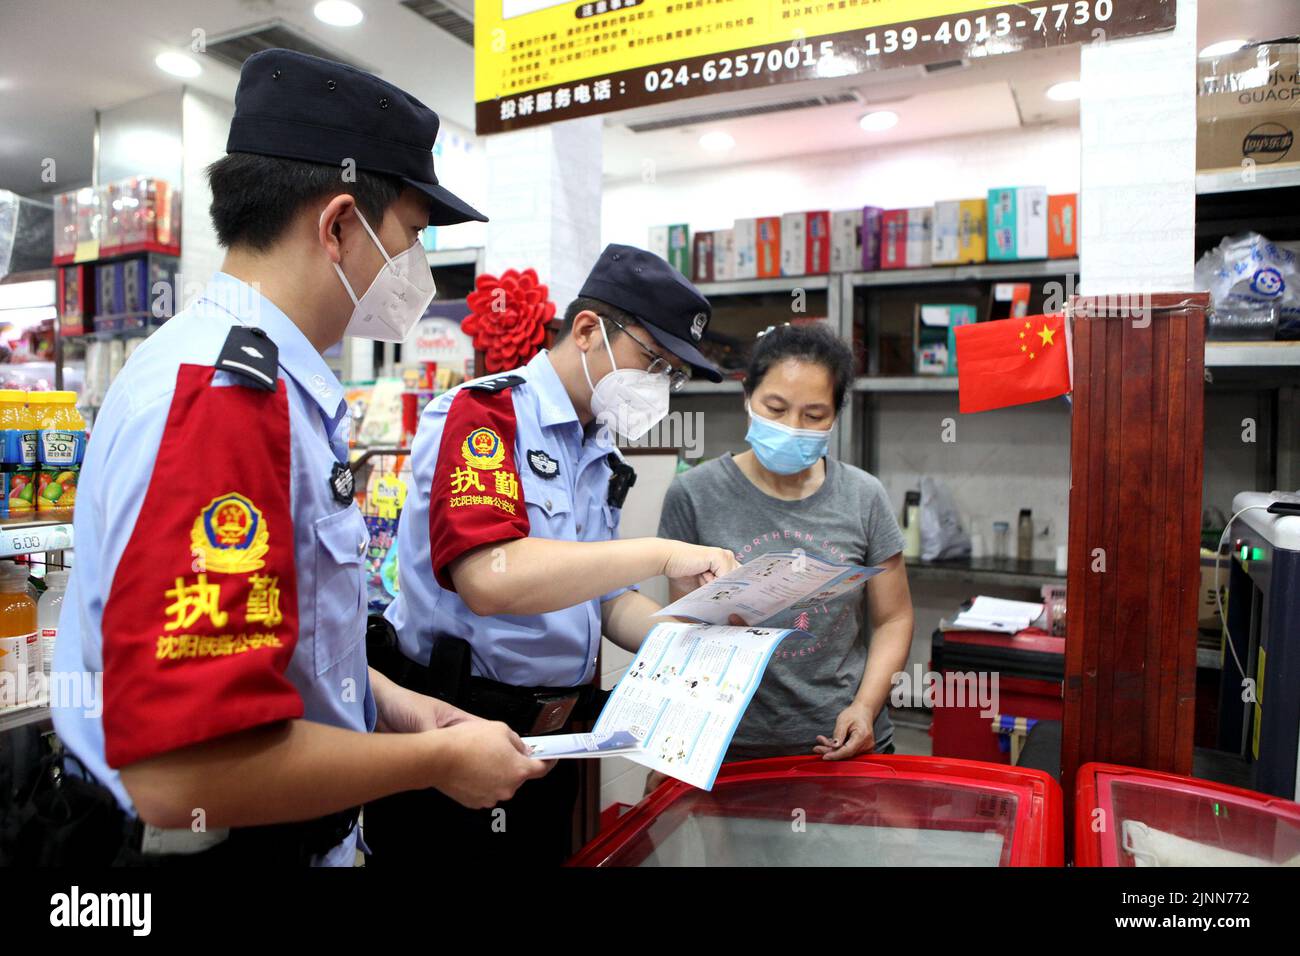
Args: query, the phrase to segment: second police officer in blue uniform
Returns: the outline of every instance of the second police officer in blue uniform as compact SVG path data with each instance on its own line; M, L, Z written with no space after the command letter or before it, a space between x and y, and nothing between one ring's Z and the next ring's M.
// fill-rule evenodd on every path
M632 247L612 244L605 249L566 314L556 346L510 373L470 382L433 400L423 414L412 449L413 478L398 532L400 594L387 611L400 647L392 675L400 682L438 695L475 715L505 722L522 735L565 732L578 720L591 719L600 695L593 686L601 634L635 652L660 606L629 586L660 574L692 587L737 566L730 551L655 538L617 539L620 509L635 475L613 445L613 435L636 441L668 412L670 392L682 386L693 368L717 382L722 377L697 349L710 319L710 305L695 287L658 256ZM492 812L466 809L434 790L407 792L366 806L366 835L376 865L439 862L558 864L570 854L578 778L575 761L561 761L548 776L523 785L515 797Z
M353 863L358 805L403 789L436 787L460 804L487 808L547 770L505 725L476 719L443 702L410 692L367 667L362 561L368 533L354 502L346 460L349 420L342 388L320 354L347 334L401 341L435 292L419 239L422 228L484 218L436 182L431 151L439 127L436 114L398 88L344 65L276 49L250 56L242 70L226 156L210 169L213 221L228 256L204 293L138 348L109 391L88 447L75 523L77 553L54 664L59 674L103 672L103 707L56 706L55 725L85 786L64 788L118 811L60 831L62 862L188 862Z

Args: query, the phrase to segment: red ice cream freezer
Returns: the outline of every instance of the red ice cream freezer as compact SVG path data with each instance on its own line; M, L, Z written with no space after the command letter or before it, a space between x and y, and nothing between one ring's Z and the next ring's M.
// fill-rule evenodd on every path
M1199 779L1156 771L1090 762L1079 769L1076 780L1074 858L1076 865L1114 867L1177 866L1300 866L1300 804L1266 794Z
M872 755L838 763L814 757L787 757L728 764L721 768L712 791L707 792L674 780L664 784L597 837L569 862L574 866L1062 866L1064 861L1063 802L1060 786L1046 773L982 762L901 755Z

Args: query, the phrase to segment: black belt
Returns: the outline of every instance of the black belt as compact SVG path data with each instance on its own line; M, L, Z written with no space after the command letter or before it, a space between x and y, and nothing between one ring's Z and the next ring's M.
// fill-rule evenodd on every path
M368 658L374 667L403 687L438 698L485 719L500 720L523 736L558 732L574 722L595 719L609 694L592 685L576 687L521 687L470 675L471 653L469 643L459 638L440 636L435 643L427 664L406 657L397 644L395 631L383 617L371 616L367 635Z
M485 718L503 721L522 736L530 736L558 732L576 721L590 719L599 691L591 685L575 688L518 687L481 677L470 677L465 710Z

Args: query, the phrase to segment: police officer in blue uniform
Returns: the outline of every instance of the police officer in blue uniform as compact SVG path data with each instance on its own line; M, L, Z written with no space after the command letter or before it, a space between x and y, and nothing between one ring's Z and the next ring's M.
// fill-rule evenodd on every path
M510 373L474 381L434 399L423 413L412 449L413 477L398 531L400 594L386 613L397 632L400 654L394 676L401 683L433 693L478 716L504 721L523 736L570 731L575 721L594 718L600 696L594 683L601 634L635 652L660 607L631 586L660 574L692 587L736 567L730 551L653 538L618 540L619 511L635 475L614 446L615 436L637 441L667 413L670 393L683 385L693 370L720 382L721 376L697 349L712 314L706 298L663 259L631 246L609 245L565 314L558 344ZM448 862L560 863L570 854L577 781L575 762L562 760L549 776L523 785L516 797L490 813L467 810L434 791L406 793L366 806L367 834L375 865L418 862L433 856Z
M485 218L438 183L431 154L439 124L437 115L402 90L349 66L274 49L250 57L242 69L226 156L210 168L212 222L228 255L200 297L140 345L109 391L87 450L75 520L76 556L55 657L55 672L103 674L103 702L60 703L53 716L83 790L105 787L120 811L120 841L100 830L63 835L65 860L109 862L272 862L352 865L358 808L368 800L405 789L434 787L458 804L488 808L549 768L531 757L513 730L396 685L368 667L362 562L369 535L354 501L346 458L350 423L342 387L320 354L349 334L400 342L435 292L419 238L422 228Z

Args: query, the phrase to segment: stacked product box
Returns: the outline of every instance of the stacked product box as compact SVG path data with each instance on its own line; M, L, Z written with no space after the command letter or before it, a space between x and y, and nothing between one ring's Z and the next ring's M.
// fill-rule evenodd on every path
M934 205L932 247L932 264L937 265L950 265L986 262L987 256L986 199L970 199L938 202Z
M923 267L931 265L932 225L932 207L916 207L907 209L887 210L881 216L881 269L894 269Z
M148 177L132 177L102 186L103 200L100 254L106 256L149 250L175 255L180 252L180 221L179 194L165 181Z
M825 274L830 271L831 247L830 214L827 210L802 213L787 213L781 219L781 274L789 276Z
M686 223L668 226L668 250L667 261L684 276L689 276L691 272L690 257L691 248L689 227Z
M735 229L714 230L714 281L726 281L736 278L736 252Z
M693 246L691 259L692 265L691 280L697 283L715 281L716 276L715 257L716 252L715 243L715 233L711 231L696 232L693 238Z
M989 190L987 203L988 237L988 257L990 261L1010 261L1046 258L1048 209L1046 188L1042 187L1009 187Z
M781 217L777 216L759 217L756 221L756 264L757 276L761 278L775 277L781 275Z
M1072 258L1078 256L1078 232L1079 224L1076 194L1060 194L1048 196L1048 258Z
M843 272L856 271L862 267L862 236L863 210L859 208L834 212L831 216L831 247L830 268L832 272Z
M882 227L885 210L881 207L867 206L862 209L862 223L860 240L861 246L861 267L863 271L878 271L881 267Z
M139 329L158 324L173 314L177 305L176 277L180 261L175 257L150 253L115 261L98 263L95 267L95 330L108 332Z
M687 276L691 275L690 260L690 233L688 224L675 224L664 226L658 226L650 228L649 251L654 253Z
M733 279L750 279L758 277L757 245L757 218L736 219L733 227L734 237L734 255L732 260L734 265Z
M977 317L975 306L967 304L925 304L917 306L914 330L915 356L915 372L920 375L955 375L957 370L956 357L955 330L958 326L975 323Z
M95 300L94 291L94 267L88 264L73 264L58 267L58 299L59 327L61 335L81 335L93 330L93 320Z

